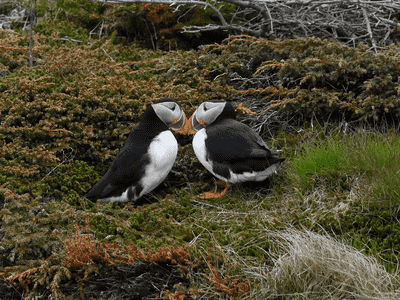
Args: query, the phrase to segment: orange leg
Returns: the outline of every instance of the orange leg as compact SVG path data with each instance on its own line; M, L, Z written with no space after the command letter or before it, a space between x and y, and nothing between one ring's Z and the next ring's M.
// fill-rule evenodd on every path
M202 199L206 199L215 198L217 199L223 197L227 192L230 186L224 181L220 180L219 179L216 183L226 188L221 192L216 192L212 191L203 193L200 197Z

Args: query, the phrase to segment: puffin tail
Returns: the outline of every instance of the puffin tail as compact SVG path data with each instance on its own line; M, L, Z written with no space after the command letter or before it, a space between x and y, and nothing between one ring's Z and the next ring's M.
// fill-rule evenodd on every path
M284 160L285 162L285 158L279 157L277 156L279 155L281 151L271 151L271 155L272 154L270 158L268 158L268 163L269 161L270 165L276 164L280 165Z

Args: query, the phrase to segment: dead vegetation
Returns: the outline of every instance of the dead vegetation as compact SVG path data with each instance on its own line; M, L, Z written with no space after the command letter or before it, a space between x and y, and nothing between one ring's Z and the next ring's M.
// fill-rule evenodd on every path
M301 1L284 0L278 1L261 0L249 1L227 0L228 1L158 0L91 0L97 2L111 4L130 4L135 3L168 4L176 7L176 13L182 7L194 7L199 6L209 10L215 15L219 22L212 23L205 25L183 25L183 32L192 33L227 30L234 34L243 34L266 38L278 38L309 37L315 36L322 39L335 40L354 47L360 43L369 44L375 52L382 46L386 46L399 41L399 32L400 22L398 24L400 4L390 0L382 1L367 0L363 1L353 1L341 0L323 1L319 0ZM226 13L226 6L233 7L232 11Z

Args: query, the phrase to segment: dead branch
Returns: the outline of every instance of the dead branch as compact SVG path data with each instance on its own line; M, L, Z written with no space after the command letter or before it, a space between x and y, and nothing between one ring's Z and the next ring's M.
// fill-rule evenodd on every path
M242 33L259 37L270 37L287 38L295 36L302 36L307 37L314 36L324 39L337 40L353 46L361 42L371 45L375 52L379 45L386 45L400 42L400 34L392 39L393 34L399 28L400 24L391 19L400 18L400 2L392 0L375 1L371 0L260 0L247 1L239 0L228 0L224 1L214 0L89 0L106 4L122 4L141 3L168 4L172 6L181 6L185 5L200 6L213 11L219 19L220 24L209 24L205 26L196 25L183 27L183 32L194 33L218 30L226 30L235 34ZM221 8L225 2L238 6L233 15L223 15Z
M33 6L32 0L30 0L30 13L29 11L30 17L30 22L29 33L30 37L29 44L29 66L32 67L33 67L33 48L34 44L33 35L34 15Z
M377 49L373 35L370 24L367 11L365 7L362 7L362 9L366 24L368 33L370 37L373 49L374 49L375 53L377 53Z

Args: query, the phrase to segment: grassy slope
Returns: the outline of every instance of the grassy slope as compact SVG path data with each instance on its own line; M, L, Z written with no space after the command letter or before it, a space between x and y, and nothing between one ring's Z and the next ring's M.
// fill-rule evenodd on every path
M122 293L119 288L129 277L139 277L133 270L123 268L137 261L165 266L175 279L174 283L147 292L147 297L163 296L178 299L182 296L197 298L207 294L209 298L300 299L398 299L394 291L399 289L397 256L400 238L397 211L399 197L400 143L396 128L348 128L330 123L301 125L283 114L265 112L264 91L250 91L276 79L272 72L245 82L243 76L253 76L241 69L242 62L234 61L218 64L219 57L229 58L222 48L187 52L155 53L134 48L124 49L105 43L77 47L73 44L56 44L51 39L37 37L36 54L40 59L32 70L26 67L26 37L9 38L2 32L1 66L6 76L1 77L0 137L2 160L0 180L2 241L0 249L3 281L0 287L14 299L42 295L62 298L66 297L99 298L98 290L110 296ZM241 115L240 119L256 129L273 148L281 148L286 161L276 176L266 183L236 185L225 198L217 200L199 200L197 194L214 187L213 179L198 162L191 148L190 138L177 136L181 146L173 172L145 205L91 203L78 197L101 176L132 127L129 123L138 121L145 103L163 96L169 96L180 100L188 116L204 100L215 97L246 101L248 107L257 112L257 116ZM266 72L264 63L255 73ZM233 73L236 79L226 78L226 73ZM279 74L286 78L287 66ZM153 274L148 268L140 274Z

